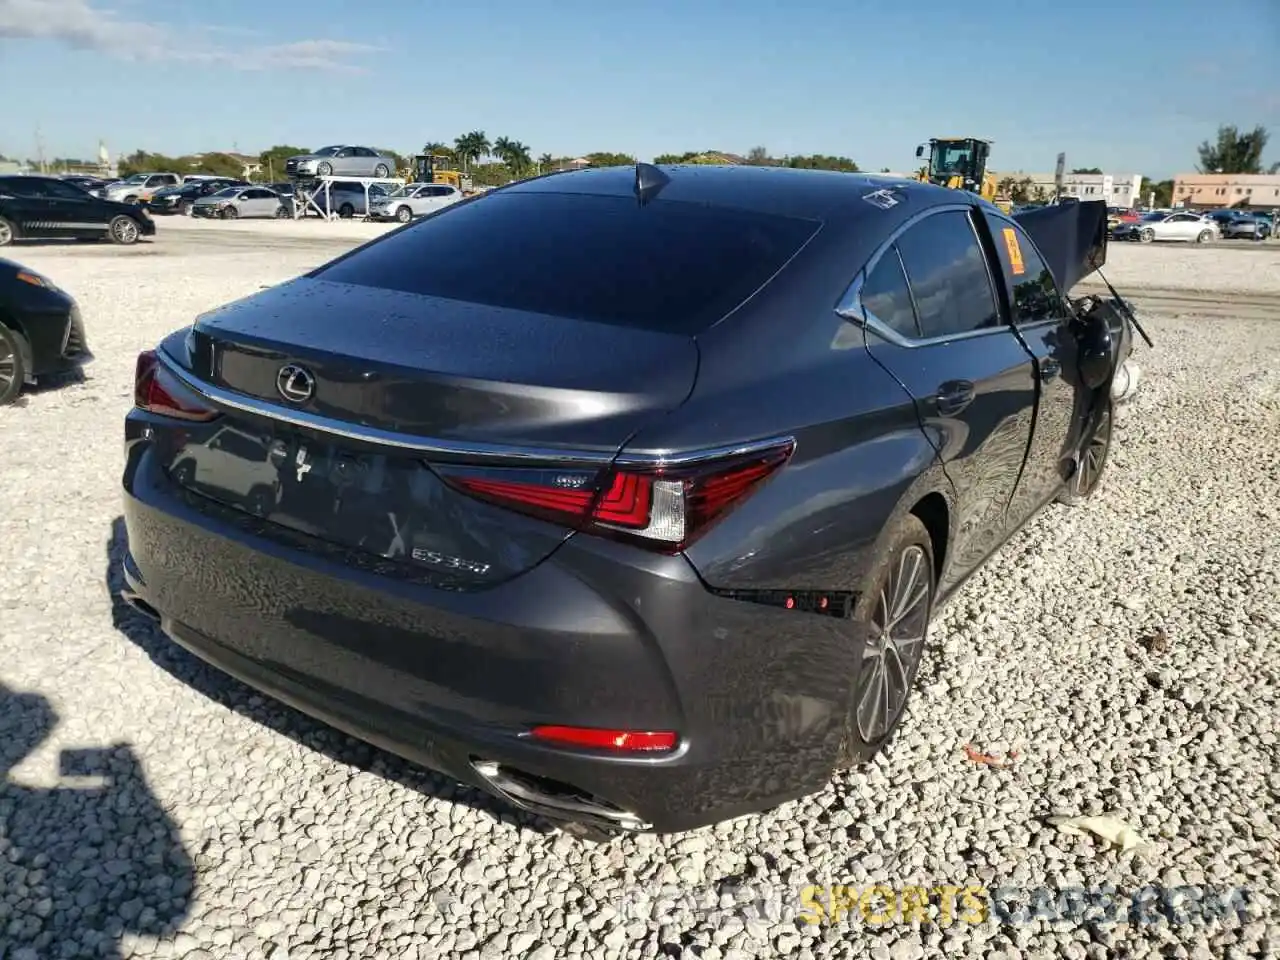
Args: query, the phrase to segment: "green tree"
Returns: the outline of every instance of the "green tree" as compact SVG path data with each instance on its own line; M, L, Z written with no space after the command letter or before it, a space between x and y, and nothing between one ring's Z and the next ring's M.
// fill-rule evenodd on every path
M848 157L814 154L813 155L793 157L789 158L786 165L793 168L827 170L846 172L859 172L859 166Z
M1154 193L1154 207L1159 208L1171 207L1172 202L1173 188L1174 184L1172 180L1154 181L1144 176L1140 184L1139 204L1147 204Z
M492 154L492 146L484 131L472 131L455 139L454 150L455 156L463 164L464 170L469 171L472 165L482 158Z
M748 164L758 166L773 165L774 161L770 156L767 149L763 146L755 146L750 149L747 156L747 160Z
M1235 125L1220 125L1217 132L1216 142L1205 141L1198 147L1199 163L1196 170L1201 173L1256 174L1263 172L1261 159L1270 135L1265 127L1259 125L1249 132L1241 132Z
M669 153L656 156L653 161L656 164L676 164L688 162L697 155L697 151L692 151L680 154Z
M1104 172L1101 169L1094 167L1073 168L1071 171L1072 174L1096 175L1100 175Z
M526 174L532 166L532 161L529 148L522 142L503 137L495 141L493 147L493 154L500 158L511 173L514 178L518 178Z
M122 178L138 173L163 172L172 172L184 175L198 171L192 169L189 163L180 159L138 150L119 161L119 173Z
M549 171L555 163L553 156L549 153L544 153L537 158L537 169L539 173L544 173Z
M429 156L442 156L451 158L455 158L455 149L442 142L435 141L431 141L424 144L421 149L421 154Z
M262 167L264 176L271 182L281 179L285 176L285 163L289 157L309 153L309 148L291 146L287 145L277 145L263 151L259 154L258 160Z
M637 159L629 154L600 151L584 154L583 158L589 161L591 165L596 167L634 165Z

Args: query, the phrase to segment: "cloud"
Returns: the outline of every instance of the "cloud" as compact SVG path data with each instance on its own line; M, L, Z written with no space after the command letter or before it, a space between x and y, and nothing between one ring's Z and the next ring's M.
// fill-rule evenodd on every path
M241 32L233 28L183 28L157 21L125 17L113 10L95 6L90 0L0 0L0 40L45 40L130 61L176 61L208 64L249 71L285 69L356 73L364 70L350 61L359 55L375 52L378 48L358 43L320 39L311 39L277 45L258 45L210 41L216 36Z

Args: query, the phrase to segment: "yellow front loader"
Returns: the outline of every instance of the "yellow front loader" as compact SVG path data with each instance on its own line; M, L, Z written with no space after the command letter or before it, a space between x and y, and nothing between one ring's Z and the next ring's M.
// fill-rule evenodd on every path
M959 189L977 193L1007 213L1013 208L1011 198L998 196L998 184L995 176L986 169L991 142L983 139L971 137L931 138L927 145L928 160L917 176L918 180L953 189ZM926 144L916 148L916 157L925 157Z

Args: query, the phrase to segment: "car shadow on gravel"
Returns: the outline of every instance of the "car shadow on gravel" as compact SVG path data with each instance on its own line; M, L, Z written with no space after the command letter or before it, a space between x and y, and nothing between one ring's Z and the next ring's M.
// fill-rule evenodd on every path
M256 690L206 663L168 638L154 621L129 606L120 594L125 584L121 563L127 550L127 535L123 517L114 519L107 543L106 585L112 602L112 623L121 634L145 651L155 664L186 685L224 707L345 766L372 773L434 799L467 806L495 820L545 835L555 832L555 827L544 819L504 803L485 792L425 768L348 735Z
M124 934L171 937L190 910L194 876L193 860L182 843L179 830L147 785L140 762L128 745L63 750L58 758L58 779L76 778L89 783L37 787L15 782L9 774L46 740L59 720L49 701L39 694L15 692L0 682L0 945L0 952L10 960L30 960L58 956L124 957L119 943Z

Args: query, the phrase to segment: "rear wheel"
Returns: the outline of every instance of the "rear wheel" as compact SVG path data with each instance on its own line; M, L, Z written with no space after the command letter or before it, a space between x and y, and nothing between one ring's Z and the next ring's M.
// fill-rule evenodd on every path
M1200 232L1196 238L1196 244L1204 244L1210 242L1213 237L1213 232L1207 229Z
M283 204L277 207L274 213L274 217L277 219L286 219L288 216L288 212Z
M845 767L869 760L888 743L903 715L923 654L936 588L935 569L931 536L920 519L909 513L894 524L879 562L863 584L852 618L862 626L865 636L858 651L839 764Z
M123 214L117 216L110 221L108 233L112 242L123 245L132 245L139 239L139 227L132 217Z
M22 352L17 335L6 327L0 325L0 407L12 403L21 391L25 377L25 372Z
M12 223L3 217L0 217L0 247L6 246L12 243L16 238L16 230Z
M192 216L193 205L191 201L183 200L179 203L178 212L184 216Z
M355 213L355 207L350 203L343 203L338 210L339 217L343 219L349 219L353 217Z
M1114 404L1108 400L1098 416L1082 449L1076 469L1067 485L1058 496L1058 502L1070 506L1080 505L1091 497L1100 484L1108 461L1114 422Z

